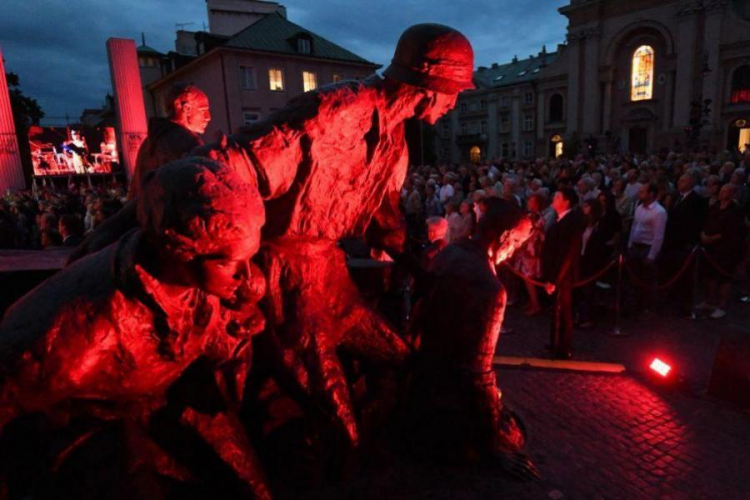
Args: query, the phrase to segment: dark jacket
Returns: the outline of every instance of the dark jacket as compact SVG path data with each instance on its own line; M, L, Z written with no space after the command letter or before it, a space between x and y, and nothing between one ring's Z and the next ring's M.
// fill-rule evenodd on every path
M558 283L566 279L574 279L578 275L582 242L582 234L585 228L584 219L580 209L576 207L569 212L563 219L555 222L546 233L542 256L542 274L545 280L552 283Z
M169 162L185 157L195 148L203 144L201 138L191 131L168 119L162 118L152 118L149 124L148 136L139 149L136 161L136 167L130 186L128 195L129 199L136 199L140 193L142 181L147 173Z
M668 214L668 219L665 238L665 245L667 249L674 250L682 249L689 246L691 247L698 243L701 229L703 226L708 210L708 200L703 198L692 190L684 199L680 196L678 196Z

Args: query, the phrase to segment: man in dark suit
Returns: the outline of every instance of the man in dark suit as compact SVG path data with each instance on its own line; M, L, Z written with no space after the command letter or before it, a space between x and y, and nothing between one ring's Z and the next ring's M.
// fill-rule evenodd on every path
M673 276L681 267L699 240L701 229L708 211L707 199L703 198L694 191L696 181L692 175L685 173L678 179L678 188L679 194L668 214L665 241L665 254L664 267L668 276ZM674 296L682 315L690 315L694 306L693 302L694 274L691 270L687 270L680 279L674 289Z
M74 248L82 242L83 238L83 230L79 219L74 214L65 214L61 216L58 225L58 231L62 238L63 247Z
M556 359L570 359L573 331L573 308L572 297L573 285L577 276L581 256L582 236L584 229L584 219L578 207L578 196L572 188L562 188L555 193L552 203L553 208L557 214L557 219L547 232L542 253L542 272L547 284L547 293L556 292L556 295L551 333L550 350Z

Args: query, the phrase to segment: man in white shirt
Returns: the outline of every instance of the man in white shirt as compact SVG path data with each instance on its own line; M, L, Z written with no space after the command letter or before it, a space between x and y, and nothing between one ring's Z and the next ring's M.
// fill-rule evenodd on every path
M645 281L650 285L643 294L635 294L638 299L637 310L646 311L653 308L656 279L656 271L655 262L661 251L663 245L668 216L666 211L656 200L658 193L658 186L654 183L642 185L639 192L640 203L636 209L628 245L628 257L635 273L640 280Z

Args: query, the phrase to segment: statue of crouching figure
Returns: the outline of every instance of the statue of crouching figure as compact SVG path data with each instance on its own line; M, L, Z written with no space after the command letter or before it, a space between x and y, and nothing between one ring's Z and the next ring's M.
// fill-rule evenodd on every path
M416 304L412 326L418 346L401 429L407 448L412 452L444 462L474 462L482 460L496 460L512 474L521 478L532 478L538 475L535 467L521 452L526 438L515 417L503 408L493 366L493 359L505 312L506 292L494 269L530 236L531 224L516 207L501 199L491 199L481 220L476 238L452 244L437 254L429 269L429 283L425 297Z
M265 216L263 204L255 186L242 180L234 170L204 158L190 158L170 163L149 174L137 203L138 225L113 244L74 263L47 280L11 307L0 325L0 420L1 440L0 498L168 498L201 492L226 492L234 496L270 498L264 474L237 414L251 355L251 336L264 329L264 318L255 304L265 293L265 279L249 261L258 250Z

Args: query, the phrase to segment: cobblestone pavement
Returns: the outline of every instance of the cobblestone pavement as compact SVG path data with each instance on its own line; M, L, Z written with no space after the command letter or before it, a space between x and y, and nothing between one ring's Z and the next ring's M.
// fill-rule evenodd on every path
M740 411L704 395L721 332L732 330L750 335L750 305L734 302L726 318L718 321L682 319L666 313L622 321L621 329L629 335L620 339L607 335L612 323L600 320L598 328L575 332L574 359L621 362L629 369L625 375L606 375L530 369L500 368L498 377L505 402L520 414L530 433L528 451L544 477L538 482L527 484L512 481L496 467L423 467L389 455L375 466L366 465L359 478L312 497L384 499L388 498L463 499L525 498L536 499L650 499L663 498L750 499L750 412ZM544 345L548 340L549 316L525 318L516 307L510 307L505 323L515 331L501 336L497 353L506 356L545 356ZM670 358L687 382L687 390L656 386L644 376L648 361L655 355Z
M727 316L720 320L703 319L694 320L673 315L667 307L664 312L633 318L622 318L619 323L620 329L626 336L619 338L609 335L613 329L613 310L602 309L595 327L587 330L576 329L574 334L573 359L623 363L631 373L639 374L646 371L648 364L655 356L667 357L696 392L704 391L707 387L714 356L723 332L750 336L750 305L734 300L729 308ZM505 324L512 332L501 335L497 350L498 354L509 356L543 357L547 355L544 347L549 341L550 321L548 313L529 318L520 313L521 305L508 307Z
M750 416L715 403L676 392L653 388L629 375L620 376L503 369L499 375L506 401L522 416L529 430L529 452L544 476L543 487L552 498L705 498L728 499L750 498ZM530 492L530 497L537 497L538 492Z

